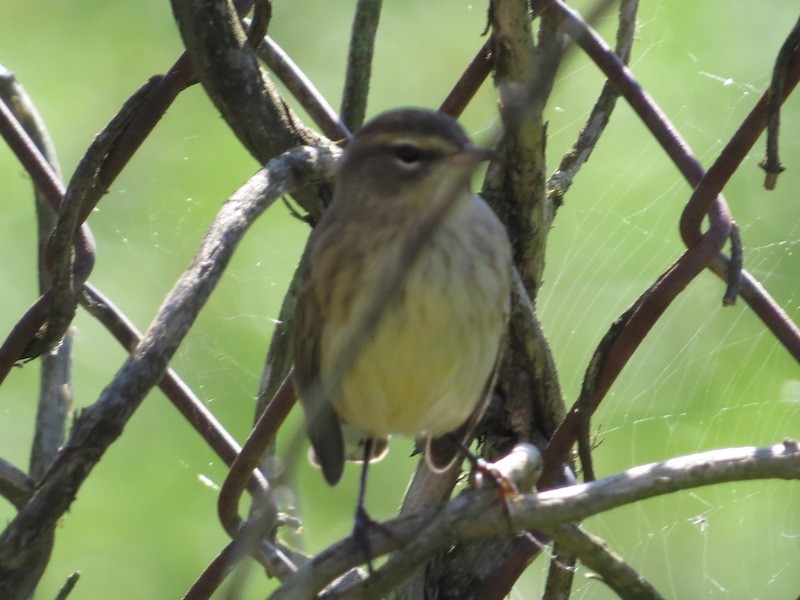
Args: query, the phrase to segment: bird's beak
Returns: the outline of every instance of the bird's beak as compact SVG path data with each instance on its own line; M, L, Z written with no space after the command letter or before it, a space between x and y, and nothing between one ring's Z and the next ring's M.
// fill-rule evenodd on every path
M482 162L494 159L497 155L495 151L488 149L481 148L471 143L467 143L460 148L452 157L452 161L457 164L472 165L476 165Z

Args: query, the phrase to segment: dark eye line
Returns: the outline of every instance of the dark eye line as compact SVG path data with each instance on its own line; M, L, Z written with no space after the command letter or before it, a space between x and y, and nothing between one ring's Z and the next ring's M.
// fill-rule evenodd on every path
M410 166L417 164L424 160L430 160L441 156L441 152L434 150L421 148L415 144L407 142L391 145L387 148L392 156L400 161L404 164Z

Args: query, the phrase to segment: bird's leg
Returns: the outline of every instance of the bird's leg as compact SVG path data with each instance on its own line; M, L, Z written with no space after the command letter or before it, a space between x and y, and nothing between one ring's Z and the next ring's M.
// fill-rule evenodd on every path
M381 524L370 517L365 508L365 500L367 477L367 472L372 453L374 440L371 438L367 438L364 443L364 453L357 505L354 520L354 526L352 536L355 542L365 556L367 568L370 575L372 575L374 571L372 564L372 552L368 534L369 528L374 528L379 530L389 537L395 537L392 533Z

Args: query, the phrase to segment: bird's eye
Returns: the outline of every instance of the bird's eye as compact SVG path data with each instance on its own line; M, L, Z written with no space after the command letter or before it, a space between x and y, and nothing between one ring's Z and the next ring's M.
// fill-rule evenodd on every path
M397 145L393 149L393 154L397 159L406 165L413 165L419 161L421 157L421 151L417 146L407 143Z

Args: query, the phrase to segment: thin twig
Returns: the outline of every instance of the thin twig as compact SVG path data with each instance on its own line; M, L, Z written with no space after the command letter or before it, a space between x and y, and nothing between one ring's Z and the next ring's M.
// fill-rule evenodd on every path
M548 180L547 188L556 209L563 203L563 197L569 189L576 174L588 160L610 119L620 93L612 82L606 81L599 96L592 109L589 117L572 147L563 157L558 169ZM638 6L638 0L622 0L619 6L617 36L615 52L624 65L629 62L636 25L636 17Z
M223 526L232 537L236 535L242 522L238 515L239 500L250 479L260 463L267 449L274 441L278 431L296 400L290 378L290 374L262 413L233 464L221 488L218 500L218 515ZM277 508L272 502L273 522L277 517ZM265 512L264 507L260 512Z
M182 600L206 600L211 597L234 568L236 563L231 560L236 552L235 542L230 542L213 560L193 584L184 596Z
M491 40L488 40L478 51L440 106L439 110L456 118L459 117L491 72L493 61Z
M44 330L40 331L25 351L23 358L38 356L60 340L72 322L78 302L78 295L81 284L88 279L94 264L94 254L76 254L73 262L72 251L74 240L79 239L79 228L108 189L108 185L101 177L103 163L118 141L121 134L131 123L143 100L158 82L151 79L128 99L100 134L96 136L79 163L66 189L58 211L58 218L46 246L45 263L52 277L51 298Z
M574 581L576 558L574 554L556 540L552 547L545 588L542 595L542 600L565 600L570 598ZM478 600L502 600L501 596L495 595L485 595Z
M7 376L46 321L50 302L51 292L48 291L37 299L34 303L19 319L0 346L0 385Z
M72 335L67 322L63 329L54 333L60 338L51 340L53 348L43 354L40 369L40 385L35 426L31 448L29 474L37 482L44 474L65 441L67 422L72 404L71 365ZM44 122L30 97L12 74L0 66L0 101L5 102L13 112L14 116L51 170L52 175L61 185L61 175L55 150ZM57 214L48 201L46 195L34 187L37 222L37 268L40 294L48 294L53 300L58 296L55 292L49 293L55 286L52 274L47 267L47 242L55 226ZM52 536L38 546L38 552L32 550L29 556L29 573L34 574L44 570L52 554L53 542ZM71 238L79 241L78 245L84 248L83 243L92 240L88 230L72 232ZM28 353L29 344L19 357L39 352ZM53 316L53 306L51 302L48 317ZM40 327L35 336L43 335ZM86 254L81 252L81 259L85 260Z
M5 101L0 101L0 134L32 179L35 185L46 197L52 208L57 209L60 204L64 191L64 187L57 174L17 119ZM5 69L0 67L4 73L10 73Z
M253 48L257 48L265 37L267 33L272 16L272 4L271 0L255 0L253 3L253 17L248 32L248 40Z
M273 522L272 515L262 513L243 524L233 539L207 567L184 596L183 600L208 600L213 596L228 575L232 573L243 558L249 555L255 556L266 569L267 574L283 579L295 572L296 556L290 557L275 545L261 540L269 535ZM256 496L256 503L264 499ZM228 596L238 598L238 595Z
M342 96L341 113L342 120L350 130L358 129L363 123L365 116L371 76L372 63L376 34L382 6L382 0L357 0L352 27L344 87Z
M16 508L21 508L27 501L34 490L34 481L25 473L0 457L0 496L6 499Z
M348 129L321 93L311 81L299 67L272 38L266 37L256 50L258 55L298 101L303 108L320 128L323 134L333 141L350 139L352 135Z
M731 255L727 276L727 284L723 300L723 306L734 306L741 287L741 276L743 268L743 250L741 236L739 228L737 224L733 221L729 237L730 241Z
M607 585L621 598L625 600L663 600L661 596L656 589L619 556L609 549L604 541L583 531L579 526L572 524L565 524L558 527L543 527L542 529L556 540L557 544L578 558L584 565L597 573L602 581Z
M766 149L766 156L758 165L766 172L764 186L768 190L774 190L778 175L785 170L779 158L779 147L780 110L784 97L784 87L789 67L789 63L800 49L800 20L798 20L779 51L775 64L768 94L768 115Z
M54 600L66 600L73 590L79 579L80 579L81 573L77 571L70 574L64 584L60 589Z

